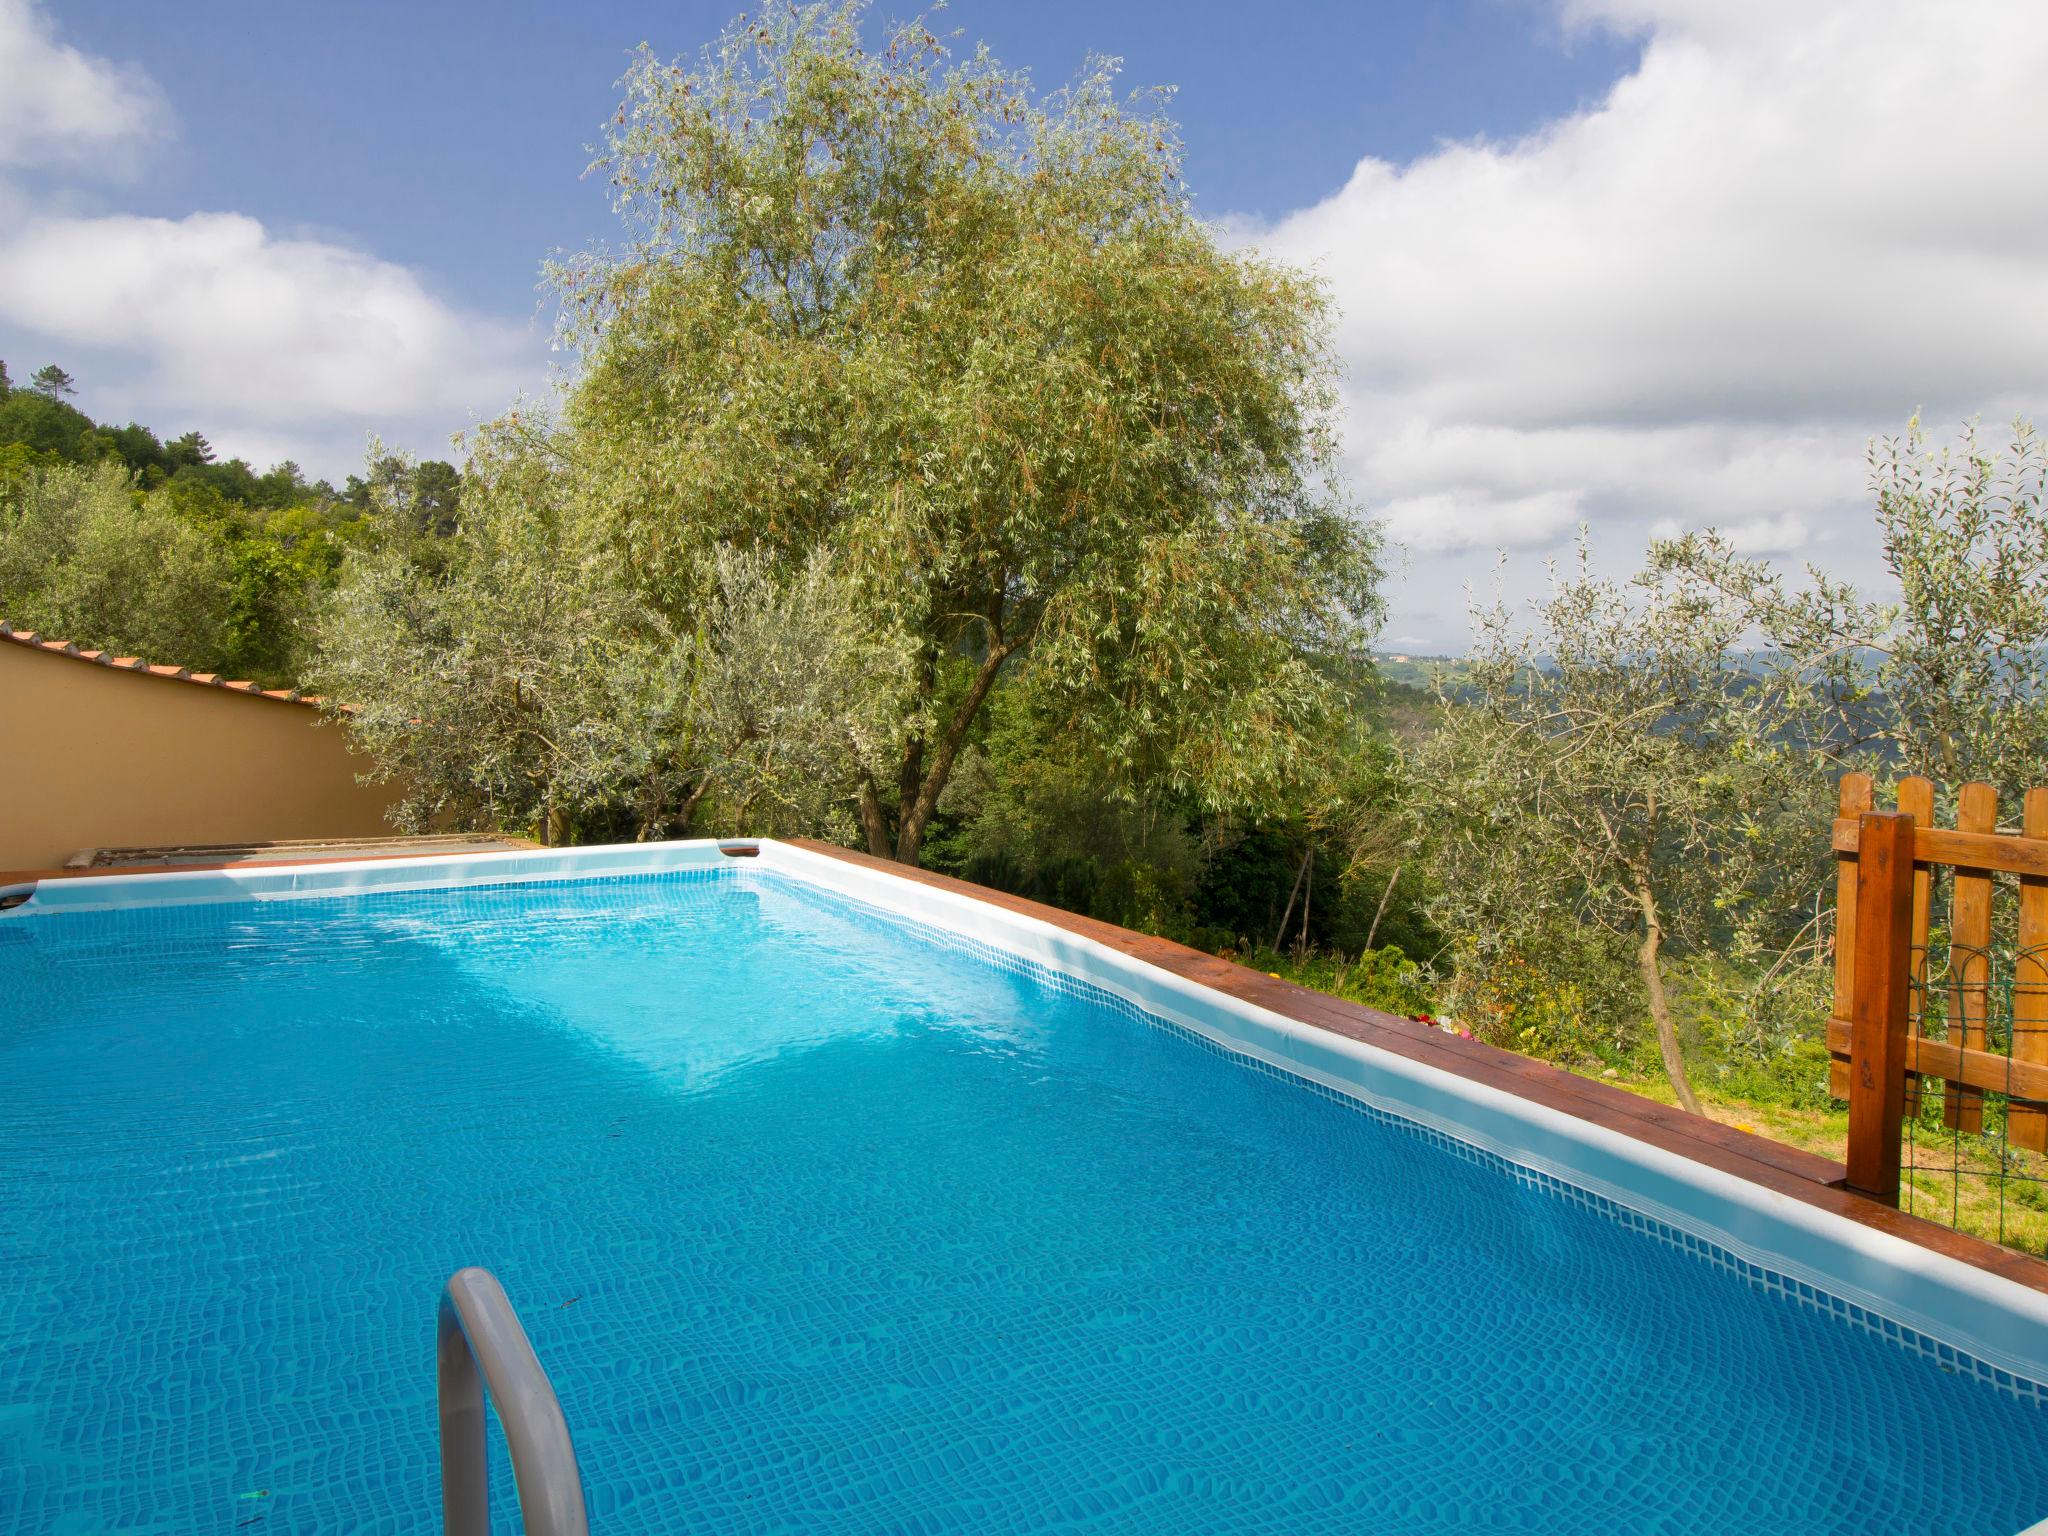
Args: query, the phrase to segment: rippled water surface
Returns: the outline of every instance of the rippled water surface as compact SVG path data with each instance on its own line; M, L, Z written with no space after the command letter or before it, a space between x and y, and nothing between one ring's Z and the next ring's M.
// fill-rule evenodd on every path
M0 921L0 1531L435 1531L439 1517L432 1365L435 1299L450 1271L474 1262L500 1275L565 1402L599 1532L862 1532L2011 1532L2048 1513L2048 1415L1791 1304L1574 1206L1189 1042L754 872ZM515 1528L500 1457L501 1523Z

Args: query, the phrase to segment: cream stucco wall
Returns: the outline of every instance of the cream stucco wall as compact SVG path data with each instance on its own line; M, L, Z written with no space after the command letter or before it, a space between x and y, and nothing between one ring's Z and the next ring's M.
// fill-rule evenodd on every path
M112 668L0 640L0 871L54 868L81 848L154 846L383 835L394 831L382 813L395 796L389 787L366 788L354 781L367 762L348 753L344 732L305 705Z

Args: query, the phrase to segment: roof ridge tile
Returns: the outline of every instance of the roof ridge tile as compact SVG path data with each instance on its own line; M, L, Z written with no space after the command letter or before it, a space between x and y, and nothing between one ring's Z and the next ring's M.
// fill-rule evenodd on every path
M305 694L296 686L278 689L265 689L255 682L244 679L224 681L218 673L196 672L185 666L146 663L140 656L112 654L108 649L84 648L79 643L48 637L36 630L22 628L0 619L0 640L91 664L214 688L225 688L247 695L320 708L328 705L322 696Z

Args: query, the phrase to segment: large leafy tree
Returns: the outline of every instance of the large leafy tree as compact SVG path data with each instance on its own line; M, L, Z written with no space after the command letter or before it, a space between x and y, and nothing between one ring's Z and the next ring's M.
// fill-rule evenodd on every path
M914 659L887 753L852 786L869 849L911 862L998 679L1019 673L1108 792L1166 784L1218 806L1255 796L1303 771L1341 699L1341 680L1375 613L1374 543L1336 487L1332 457L1333 371L1323 291L1306 276L1220 245L1193 216L1179 178L1175 131L1149 104L1116 101L1107 66L1042 99L983 53L956 61L917 23L865 48L859 4L784 10L736 24L692 68L640 59L602 159L625 224L625 245L560 267L567 333L586 363L569 411L579 480L649 602L678 625L703 602L715 549L733 544L793 565L823 548L851 583L867 631L900 639Z
M85 462L96 456L91 452L95 430L93 420L71 405L32 388L14 388L0 402L0 444L18 444L38 455L66 462Z
M355 550L321 619L317 685L346 708L351 735L375 759L370 778L404 786L397 818L414 830L448 822L533 828L549 844L569 840L579 818L630 797L656 806L674 787L670 746L688 689L668 634L579 543L547 434L504 424L483 438L472 461L472 524L463 538L424 557L404 530ZM379 479L381 493L396 495L411 481L409 463L373 452L392 471Z

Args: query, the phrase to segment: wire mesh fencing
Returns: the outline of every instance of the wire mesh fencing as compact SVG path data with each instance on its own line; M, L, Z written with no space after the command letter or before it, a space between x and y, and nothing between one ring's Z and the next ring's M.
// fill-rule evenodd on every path
M2026 792L2017 826L2000 827L1998 794L1989 784L1962 785L1939 826L1936 786L1922 778L1899 783L1894 812L1877 812L1867 776L1846 777L1834 842L1844 870L1838 891L1836 1006L1830 1029L1836 1095L1849 1100L1851 1185L1919 1216L2034 1252L2048 1252L2048 787ZM1898 829L1873 823L1908 823L1910 863L1886 874L1858 867L1865 851ZM1895 967L1902 986L1885 987L1874 970Z

